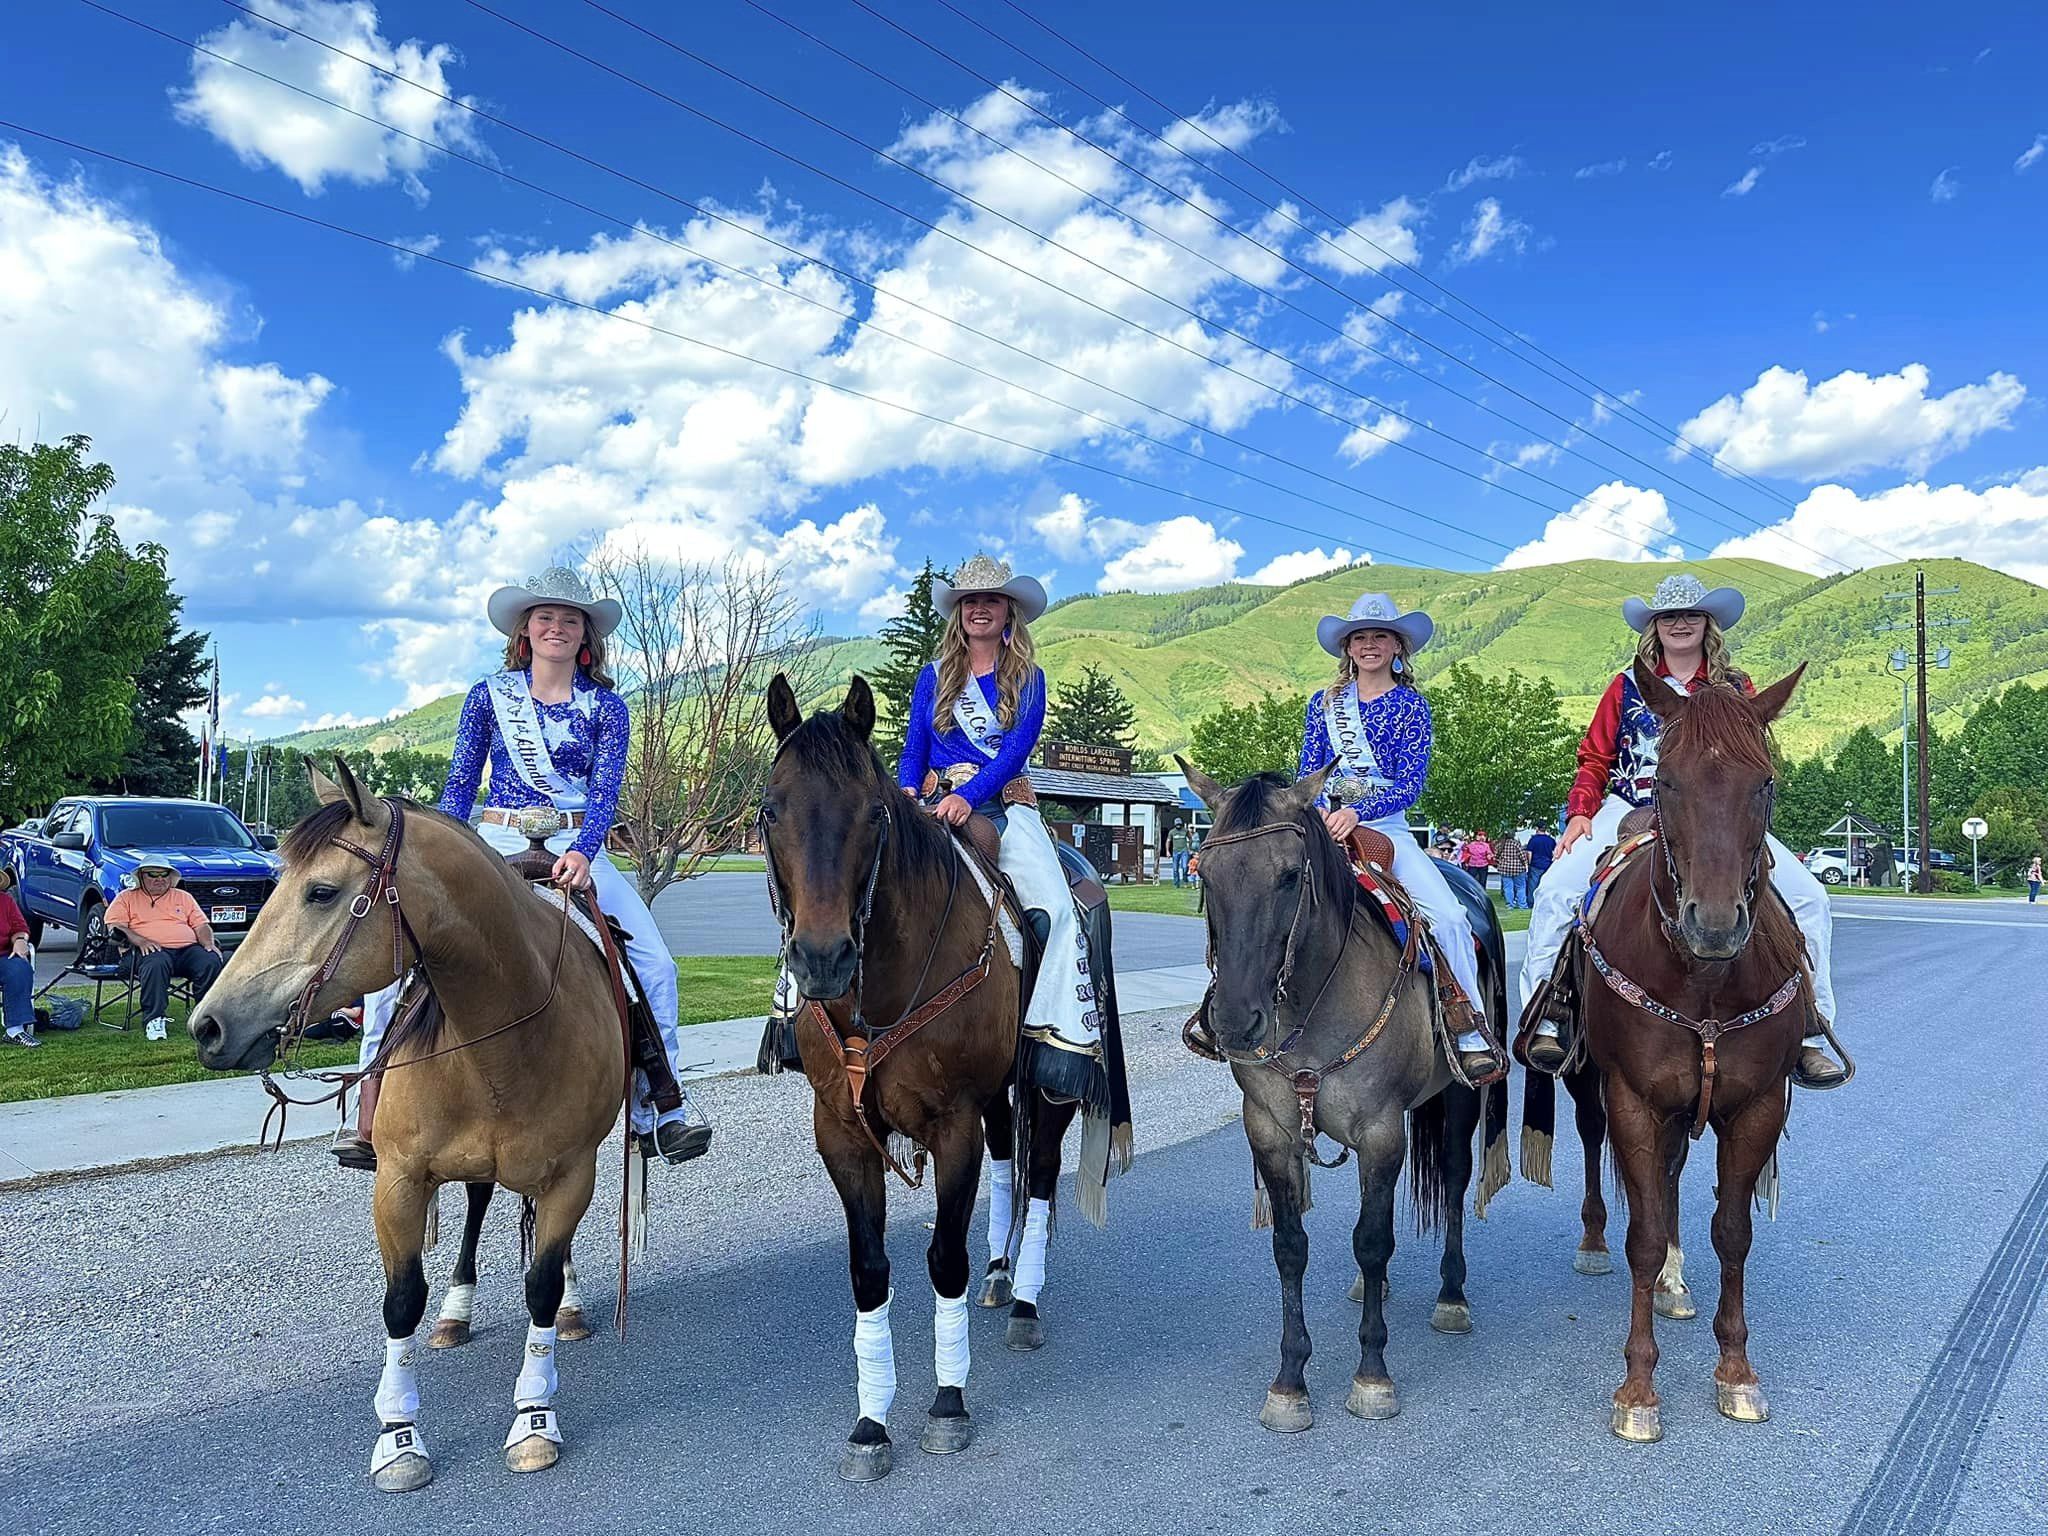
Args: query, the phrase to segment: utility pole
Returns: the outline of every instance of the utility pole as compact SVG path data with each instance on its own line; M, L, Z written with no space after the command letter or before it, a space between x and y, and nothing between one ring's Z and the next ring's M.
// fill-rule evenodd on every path
M1933 891L1934 881L1930 860L1929 801L1929 758L1928 743L1926 590L1924 571L1915 570L1915 618L1917 665L1917 708L1916 739L1921 747L1917 758L1916 799L1919 836L1918 849L1919 872L1914 887L1924 893Z
M1914 601L1914 616L1911 622L1890 621L1876 626L1878 632L1912 629L1915 636L1911 684L1904 675L1909 660L1902 649L1892 652L1892 667L1902 673L1902 686L1910 692L1917 689L1917 701L1902 700L1902 837L1917 860L1919 871L1911 887L1925 893L1935 888L1931 862L1929 724L1927 677L1929 664L1928 630L1966 625L1967 621L1944 616L1929 622L1926 613L1926 598L1957 594L1959 586L1928 590L1923 570L1916 569L1913 592L1883 594L1885 602ZM1950 664L1950 649L1943 645L1933 660L1938 669Z

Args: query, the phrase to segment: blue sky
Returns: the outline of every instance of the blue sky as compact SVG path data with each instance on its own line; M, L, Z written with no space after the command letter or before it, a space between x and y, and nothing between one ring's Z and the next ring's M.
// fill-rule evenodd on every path
M0 127L0 412L19 439L86 432L116 469L123 530L167 545L191 622L218 634L234 733L378 716L450 692L489 662L482 596L574 546L784 565L837 634L872 629L918 561L992 548L1068 593L1300 577L1353 557L1474 569L1591 555L1643 559L1736 550L1821 572L1940 552L2048 580L2048 452L2039 393L2048 322L2038 271L2048 223L2048 24L2036 6L1772 8L1645 17L1641 6L1349 8L1068 3L962 5L986 32L935 0L606 1L610 7L829 123L808 122L586 4L491 0L492 8L817 167L797 166L460 0L397 5L251 0L251 8L603 163L624 180L213 0L108 1L185 41L170 42L71 0L17 18L5 119L576 300L562 305ZM192 40L651 232L635 233L191 51ZM1719 476L1633 412L1683 431L1750 479ZM901 83L889 86L776 23L772 10ZM1602 387L1552 378L1497 320ZM1126 77L1122 83L1026 18L1025 10ZM890 17L1010 94L889 28Z

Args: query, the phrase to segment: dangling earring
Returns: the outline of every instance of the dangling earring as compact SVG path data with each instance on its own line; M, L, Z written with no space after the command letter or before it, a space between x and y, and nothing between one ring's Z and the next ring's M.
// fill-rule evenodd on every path
M592 664L593 656L590 648L586 643L579 650L577 659L580 665L587 668Z
M523 633L516 642L515 652L518 664L523 667L530 664L531 656L530 642Z
M1401 675L1405 669L1401 658L1397 655L1393 659L1391 663L1391 671L1396 676Z

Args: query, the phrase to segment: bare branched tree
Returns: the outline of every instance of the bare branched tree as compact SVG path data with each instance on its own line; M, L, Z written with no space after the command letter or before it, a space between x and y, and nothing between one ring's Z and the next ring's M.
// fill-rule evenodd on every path
M720 852L741 847L773 754L773 734L765 717L765 700L773 673L786 673L799 698L813 698L824 684L817 620L794 595L786 570L732 559L718 566L680 563L641 546L623 550L601 547L588 560L593 575L622 605L623 617L611 640L613 670L632 714L632 736L615 830L630 844L640 892L649 902L669 884L692 877Z

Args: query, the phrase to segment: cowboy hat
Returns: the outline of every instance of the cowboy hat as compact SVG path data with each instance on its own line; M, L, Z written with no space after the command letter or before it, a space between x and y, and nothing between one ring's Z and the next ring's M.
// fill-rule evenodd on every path
M994 593L1006 597L1012 604L1018 619L1028 624L1038 618L1047 607L1047 595L1041 583L1032 577L1014 575L1009 564L979 551L957 569L951 581L933 581L932 599L939 613L949 619L962 598L975 593Z
M1402 613L1391 597L1383 593L1368 593L1359 597L1345 616L1327 615L1318 622L1317 635L1320 644L1332 656L1343 657L1349 637L1361 629L1380 629L1394 633L1401 637L1411 655L1425 648L1434 633L1434 624L1428 615L1419 611Z
M545 604L575 607L583 612L594 633L601 639L615 629L623 615L621 605L613 599L595 599L586 583L574 572L563 566L554 566L529 579L524 586L501 586L487 600L487 614L494 627L508 637L517 634L523 615L533 607Z
M1730 628L1742 617L1746 604L1741 592L1729 587L1709 589L1692 573L1678 573L1661 579L1649 603L1633 596L1626 599L1622 607L1623 617L1632 629L1641 634L1660 613L1699 612L1706 614L1723 630Z

